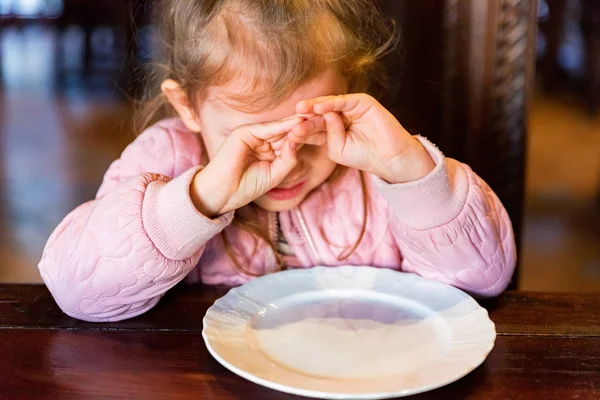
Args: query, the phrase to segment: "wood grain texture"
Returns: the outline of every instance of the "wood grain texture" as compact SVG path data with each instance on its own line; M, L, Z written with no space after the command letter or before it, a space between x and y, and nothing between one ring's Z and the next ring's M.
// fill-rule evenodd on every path
M180 286L169 292L153 310L137 318L109 324L98 324L82 322L69 317L62 313L45 287L40 285L0 285L0 329L58 329L81 330L119 330L181 332L200 332L202 328L202 318L214 301L227 293L228 288L201 286ZM582 294L564 294L507 292L498 298L489 300L482 300L481 304L487 309L499 335L596 336L600 336L600 293Z
M227 293L227 288L183 286L169 292L155 309L135 319L115 323L93 324L75 320L62 313L45 287L32 285L0 285L0 398L20 399L121 398L152 399L204 398L209 399L294 399L298 398L262 388L239 378L222 367L209 355L200 333L204 314L216 299ZM496 325L498 336L494 350L482 366L460 381L438 390L415 397L415 399L582 399L597 399L600 392L600 294L555 294L508 292L498 298L482 301Z
M269 390L243 380L219 365L208 353L199 334L195 333L68 331L63 330L0 330L0 398L49 399L94 398L177 399L191 398L212 399L295 399L300 398ZM597 399L600 394L600 337L570 338L501 336L484 364L465 378L446 387L414 398L419 399L571 399Z

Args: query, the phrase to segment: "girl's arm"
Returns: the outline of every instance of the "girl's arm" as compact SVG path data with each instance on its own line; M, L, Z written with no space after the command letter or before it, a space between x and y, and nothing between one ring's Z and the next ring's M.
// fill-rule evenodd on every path
M447 159L429 142L410 135L393 115L371 96L359 93L339 96L328 96L302 101L296 105L296 112L318 114L311 120L293 129L292 140L297 143L316 141L321 134L321 143L327 143L330 157L337 163L371 173L381 194L386 198L390 206L393 234L404 256L403 269L430 278L445 282L479 295L493 296L505 289L511 278L515 264L515 245L510 220L504 208L494 193L469 167L451 159Z
M203 167L199 167L201 150L199 140L188 132L176 129L171 125L155 126L145 132L125 150L120 159L114 162L107 172L96 199L78 207L63 220L48 240L39 267L41 275L61 309L70 316L87 321L117 321L140 315L153 307L165 292L182 280L197 264L207 242L229 224L233 213L214 219L209 219L197 211L190 198L190 186L195 175Z
M437 165L432 172L420 180L402 184L390 184L378 177L374 177L376 189L389 203L392 232L403 255L402 270L409 272L414 272L424 277L444 282L481 296L496 296L508 286L514 271L516 259L515 243L511 222L504 207L490 187L466 165L452 159L447 159L427 140L419 138Z

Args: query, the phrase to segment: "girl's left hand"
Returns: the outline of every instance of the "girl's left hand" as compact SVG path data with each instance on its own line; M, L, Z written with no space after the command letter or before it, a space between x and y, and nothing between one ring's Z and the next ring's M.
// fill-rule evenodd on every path
M423 178L435 168L435 164L427 151L418 140L409 134L391 113L372 97L366 94L350 94L338 96L327 96L299 102L296 107L296 113L303 115L315 115L294 127L288 137L293 142L300 144L327 145L330 158L336 163L374 174L391 183L402 183L414 181Z

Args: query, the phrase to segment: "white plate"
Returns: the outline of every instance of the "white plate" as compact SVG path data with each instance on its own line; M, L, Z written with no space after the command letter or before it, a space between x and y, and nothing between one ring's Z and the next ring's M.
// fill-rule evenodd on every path
M233 372L255 383L280 391L303 396L328 399L379 399L412 395L444 386L464 376L481 364L493 347L496 335L495 328L486 311L464 292L450 286L421 278L415 275L367 267L317 268L287 271L259 278L241 287L233 289L210 308L204 319L203 336L209 351L220 363Z

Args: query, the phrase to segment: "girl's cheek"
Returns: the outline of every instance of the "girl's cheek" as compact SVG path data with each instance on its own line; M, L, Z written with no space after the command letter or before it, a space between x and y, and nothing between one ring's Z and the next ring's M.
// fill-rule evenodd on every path
M321 166L330 163L330 160L328 155L327 146L304 145L298 152L299 159L311 166Z
M220 135L204 135L203 133L202 138L206 152L210 159L212 159L224 141L227 138L219 134Z
M311 157L316 158L328 157L328 150L327 145L320 146L312 145L307 145L302 148L306 147L307 152Z

